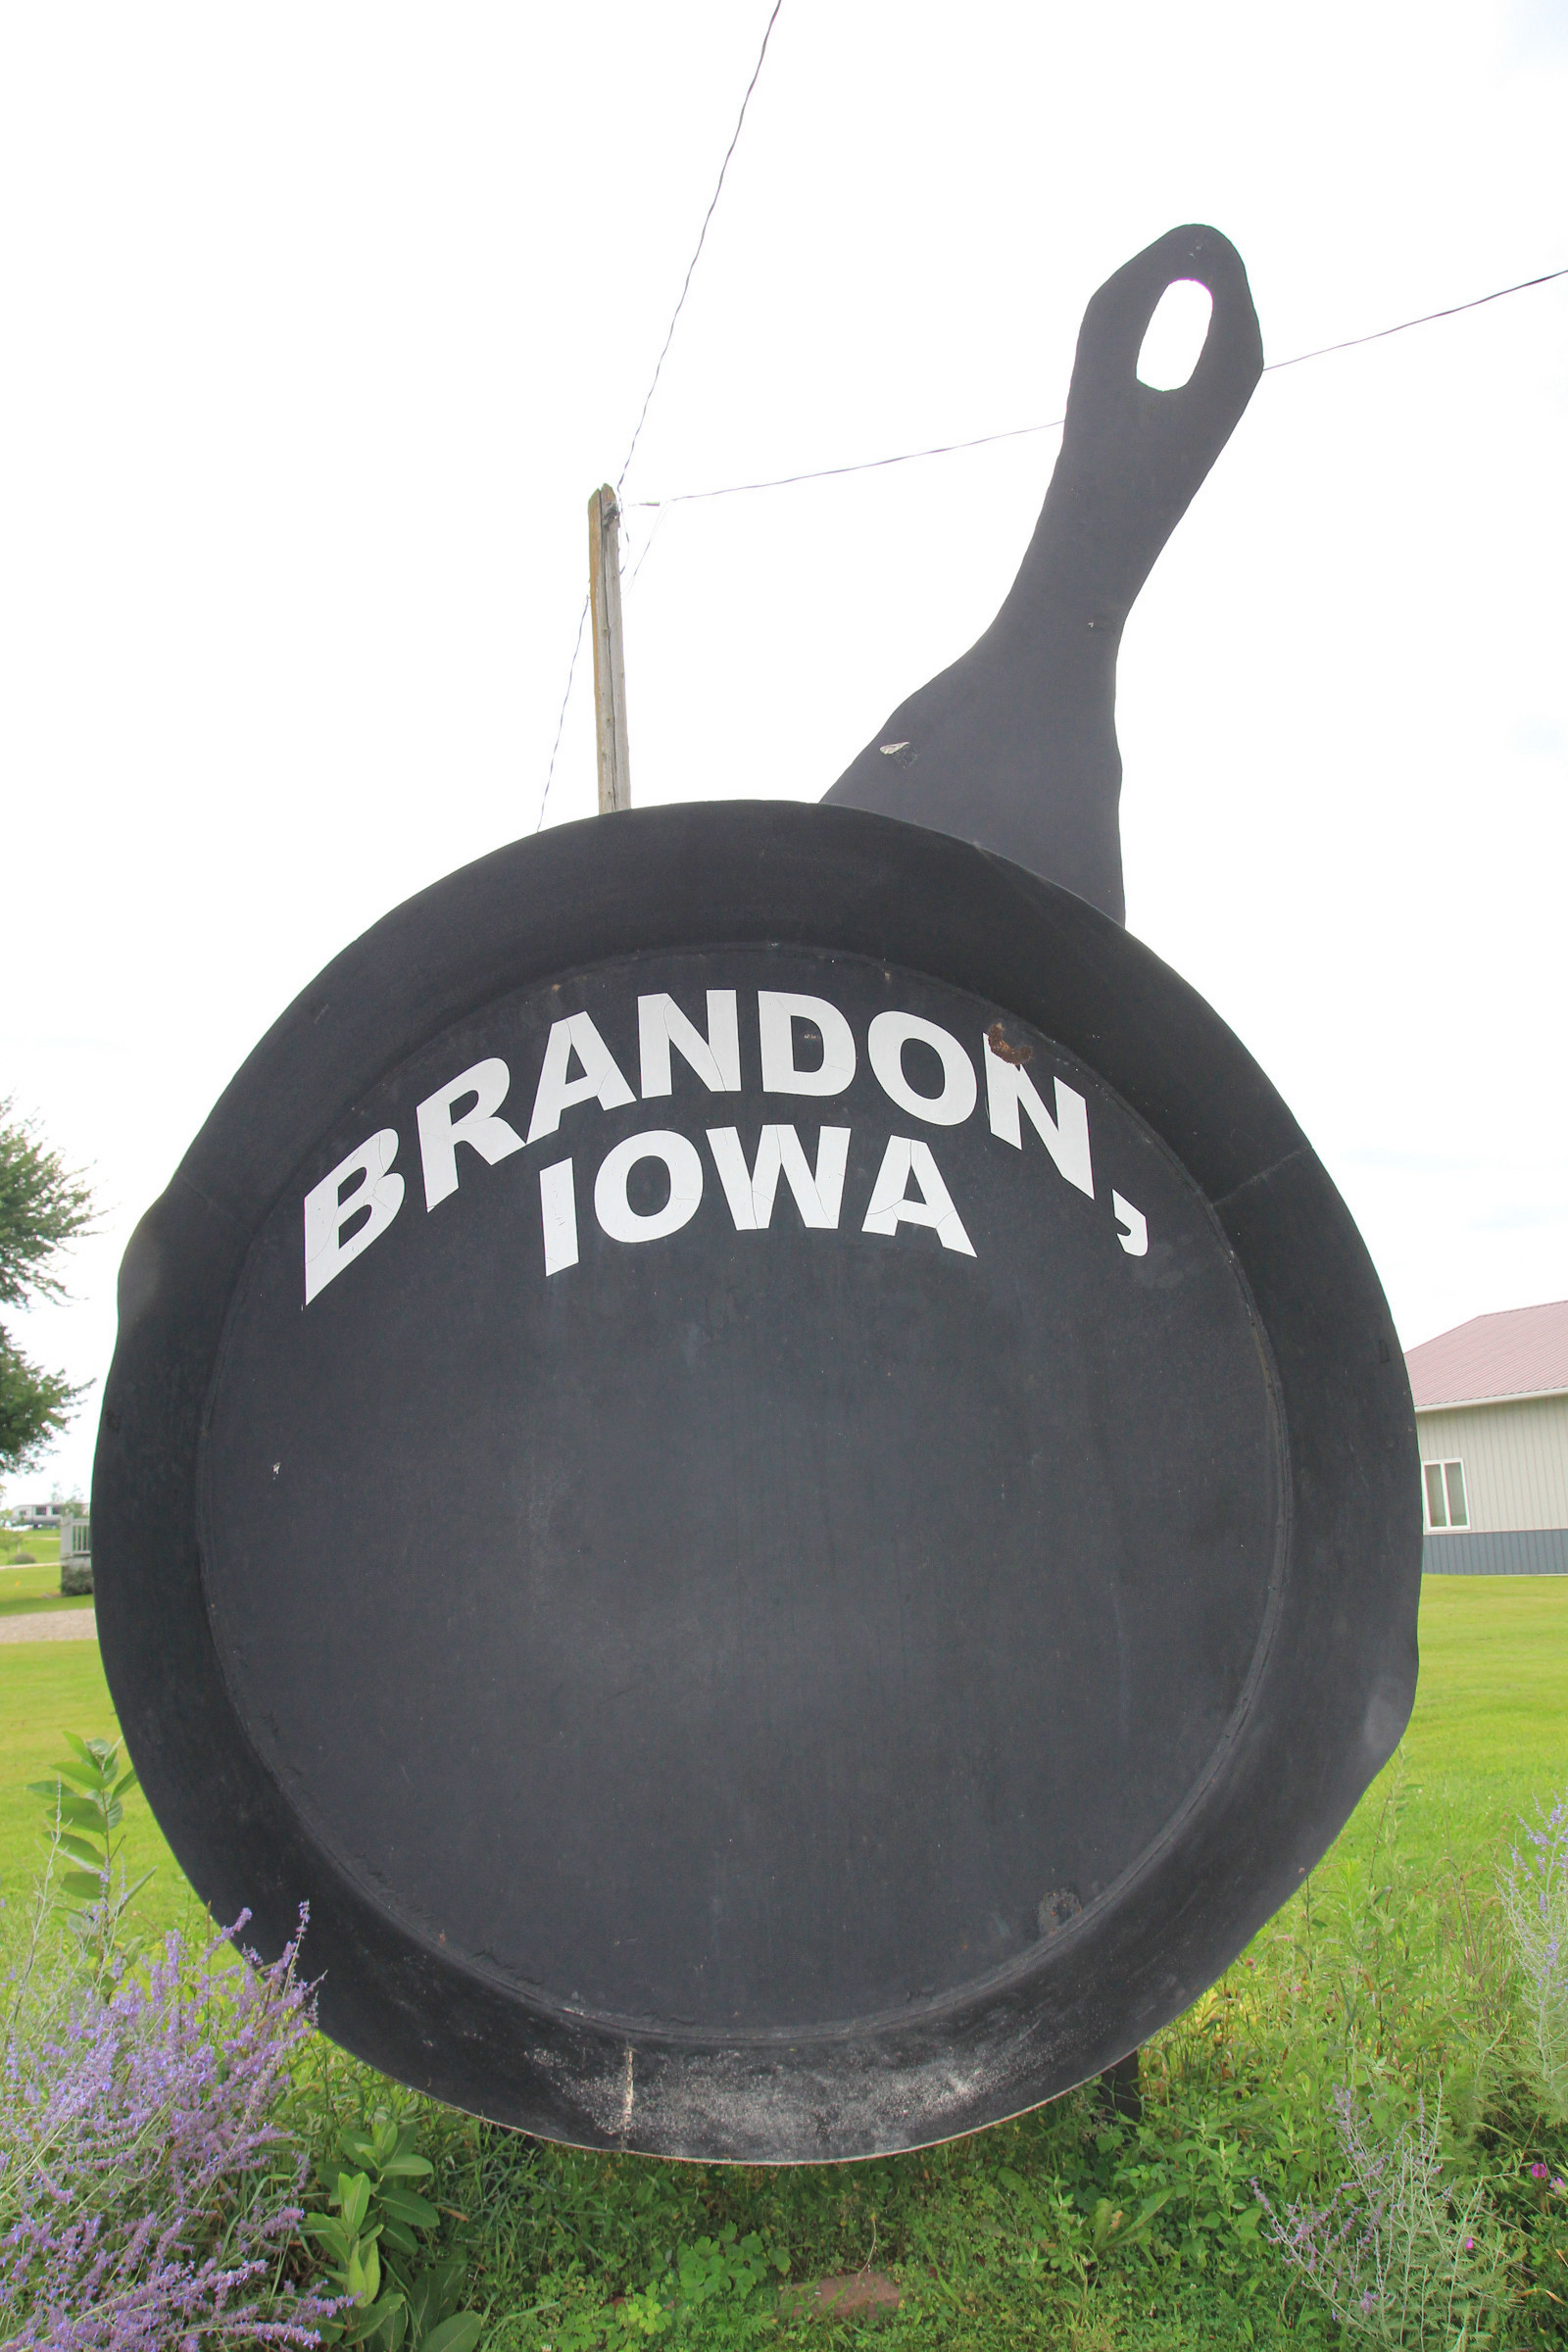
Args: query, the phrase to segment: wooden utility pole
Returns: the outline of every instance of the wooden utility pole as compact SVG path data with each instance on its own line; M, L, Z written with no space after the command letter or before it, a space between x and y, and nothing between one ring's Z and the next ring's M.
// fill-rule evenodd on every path
M593 631L599 803L600 813L631 808L618 539L619 510L614 491L607 484L594 493L589 502L590 551L590 595Z

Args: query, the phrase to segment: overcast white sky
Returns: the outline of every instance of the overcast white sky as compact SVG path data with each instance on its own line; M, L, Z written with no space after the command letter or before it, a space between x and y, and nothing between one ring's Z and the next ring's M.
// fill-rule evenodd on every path
M317 968L400 899L535 824L585 577L587 493L619 467L771 4L213 6L8 10L0 22L0 743L5 798L0 1086L94 1180L104 1225L72 1261L73 1302L15 1322L29 1352L99 1382L114 1345L114 1274L126 1239L250 1047ZM1568 1105L1563 1048L1568 684L1568 280L1438 325L1267 378L1142 596L1123 643L1119 710L1129 923L1234 1024L1301 1119L1361 1222L1407 1346L1475 1313L1568 1294ZM1211 220L1241 247L1273 360L1567 264L1568 8L1561 5L1053 6L787 0L630 478L628 500L837 464L1059 416L1083 305L1112 269L1171 224ZM898 702L973 640L1011 580L1056 453L1049 434L961 457L670 512L625 602L635 799L818 798ZM588 668L570 705L547 822L595 808ZM97 1397L50 1465L8 1490L21 1500L89 1477Z

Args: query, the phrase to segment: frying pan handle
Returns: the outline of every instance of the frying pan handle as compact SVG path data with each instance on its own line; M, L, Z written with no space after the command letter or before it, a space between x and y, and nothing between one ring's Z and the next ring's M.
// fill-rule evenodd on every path
M970 650L903 703L831 789L826 799L958 834L1070 889L1121 922L1124 906L1118 809L1122 770L1114 721L1117 658L1123 623L1143 582L1244 411L1262 369L1261 339L1242 262L1231 244L1212 227L1189 225L1168 232L1115 273L1090 301L1079 338L1060 454L1023 564L995 620ZM1136 362L1150 322L1168 285L1190 277L1208 286L1213 306L1202 351L1186 386L1159 391L1139 382Z
M1191 223L1169 231L1117 270L1089 301L1080 333L1067 405L1061 453L1039 525L1013 594L1027 607L1040 595L1087 599L1097 628L1120 624L1166 541L1241 417L1263 368L1261 336L1243 263L1232 244L1213 227ZM1136 362L1150 322L1167 287L1188 278L1205 285L1213 301L1207 335L1190 380L1177 390L1157 390L1139 381Z

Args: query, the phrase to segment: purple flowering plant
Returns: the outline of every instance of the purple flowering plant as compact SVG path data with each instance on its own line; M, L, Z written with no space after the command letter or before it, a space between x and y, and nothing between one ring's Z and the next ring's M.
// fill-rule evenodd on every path
M1539 1806L1537 1824L1522 1823L1524 1842L1513 1847L1498 1888L1518 1966L1519 1996L1525 2059L1546 2113L1555 2124L1568 2123L1568 1798L1560 1797L1548 1813Z
M296 2283L307 2160L299 2139L278 2121L296 2059L315 2032L313 1993L298 1973L298 1936L271 1966L236 1957L223 1934L195 1946L173 1932L145 1968L129 1961L116 1937L127 1893L109 1889L110 1853L100 1848L97 1902L86 1885L64 1889L76 1902L71 1932L61 1933L61 1852L86 1863L62 1834L62 1792L51 1787L55 1833L14 1968L0 1992L0 2335L9 2352L168 2352L219 2345L317 2345L342 2307L342 2297ZM108 1748L89 1759L117 1806L126 1787Z
M1490 2342L1507 2290L1504 2252L1483 2182L1462 2186L1446 2179L1440 2100L1429 2123L1423 2101L1413 2122L1381 2133L1346 2088L1334 2093L1335 2124L1344 2175L1325 2206L1298 2202L1278 2213L1259 2184L1253 2189L1265 2213L1264 2233L1301 2279L1323 2299L1347 2332L1380 2344L1444 2352Z
M1521 2165L1520 2185L1531 2207L1538 2213L1545 2215L1561 2208L1568 2200L1568 2182L1545 2162L1538 2160Z

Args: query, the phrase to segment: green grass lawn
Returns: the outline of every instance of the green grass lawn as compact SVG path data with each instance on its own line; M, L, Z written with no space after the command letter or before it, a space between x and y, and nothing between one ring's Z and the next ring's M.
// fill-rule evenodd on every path
M1328 1888L1340 1863L1367 1857L1397 1787L1400 1847L1416 1889L1405 1926L1367 1904L1336 1990L1301 1963L1299 1895L1213 1994L1147 2053L1152 2121L1139 2148L1067 2103L940 2149L858 2165L774 2173L575 2154L449 2119L448 2201L470 2217L471 2291L490 2313L482 2352L534 2352L631 2339L604 2298L638 2286L679 2248L702 2248L724 2226L787 2252L796 2279L891 2261L906 2299L880 2341L977 2352L1057 2345L1091 2352L1325 2352L1334 2332L1262 2245L1224 2263L1225 2248L1250 2247L1251 2173L1284 2160L1265 2138L1238 2139L1276 2085L1284 2119L1323 2114L1337 2059L1305 2081L1307 2035L1377 1969L1400 1967L1410 2019L1436 1995L1432 1945L1418 1940L1445 1857L1454 1857L1484 1892L1520 1816L1568 1788L1568 1578L1434 1578L1422 1591L1420 1689L1402 1752L1363 1801L1316 1884ZM13 1904L36 1866L41 1809L24 1785L47 1775L62 1731L113 1737L116 1727L95 1642L0 1643L0 1878ZM1129 2168L1165 2165L1194 2218L1177 2269L1118 2271L1107 2256L1077 2281L1051 2264L1071 2227L1087 2231L1101 2186L1106 2215L1159 2180ZM129 1871L162 1865L137 1906L148 1927L181 1919L190 1897L141 1799L127 1807ZM827 2345L860 2340L860 2326L780 2325L770 2340ZM1268 1980L1276 2038L1249 2058L1247 2010ZM1556 2344L1535 2304L1512 2315L1503 2346ZM1075 2168L1078 2223L1050 2202L1061 2165ZM1388 2080L1395 2080L1403 2010L1391 2029ZM1365 2046L1384 2064L1375 2024ZM720 2328L701 2344L740 2342Z
M8 1551L0 1548L0 1619L42 1612L52 1608L92 1607L91 1596L62 1597L60 1591L60 1572L58 1562L58 1539L50 1537L44 1551L44 1539L21 1541L13 1538ZM23 1565L13 1564L18 1549L34 1556Z
M59 1598L59 1570L57 1562L38 1562L21 1565L0 1565L0 1603L21 1598L38 1598L53 1594Z
M96 1641L32 1641L0 1644L0 1893L14 1910L43 1862L43 1805L27 1792L27 1784L50 1778L50 1767L68 1753L60 1733L73 1731L86 1738L119 1736ZM161 1927L183 1919L193 1898L144 1801L134 1794L126 1803L124 1859L129 1878L157 1864L157 1874L138 1899L138 1910L149 1926Z
M92 1608L91 1595L61 1596L58 1565L40 1563L19 1567L0 1567L0 1618L44 1612L55 1609Z
M3 1529L0 1533L0 1570L14 1564L22 1554L29 1555L31 1562L43 1565L57 1565L59 1555L59 1533L33 1533Z
M1400 1783L1403 1843L1412 1860L1433 1860L1448 1846L1467 1854L1483 1853L1508 1837L1518 1816L1568 1786L1568 1577L1442 1577L1425 1579L1420 1618L1421 1673L1414 1714L1398 1759L1365 1799L1344 1836L1352 1849L1370 1836L1389 1778ZM45 1777L63 1730L111 1738L118 1731L95 1642L0 1644L0 1877L14 1889L30 1865L38 1807L24 1784ZM132 1859L140 1869L156 1858L167 1883L178 1872L141 1804L133 1803ZM0 1610L12 1595L14 1581L56 1573L40 1568L0 1573ZM47 1585L29 1595L37 1606L47 1601Z
M1548 1802L1568 1785L1568 1577L1437 1577L1424 1579L1420 1619L1421 1673L1413 1715L1396 1766L1402 1791L1402 1839L1412 1861L1432 1861L1450 1843L1456 1852L1475 1853L1496 1843L1541 1797ZM1345 1836L1363 1837L1380 1789L1375 1784Z

